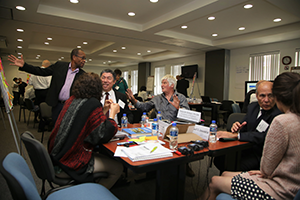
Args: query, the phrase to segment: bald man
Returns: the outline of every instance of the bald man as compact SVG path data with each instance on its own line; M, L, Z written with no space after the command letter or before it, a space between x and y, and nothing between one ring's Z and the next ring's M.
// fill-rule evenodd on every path
M231 132L223 131L217 131L217 138L234 138L239 140L253 143L253 147L242 152L240 167L239 171L259 170L262 153L266 134L271 123L274 118L281 113L277 107L272 93L272 89L273 83L268 81L262 81L257 85L256 92L256 97L258 101L253 103L249 104L247 113L245 117L242 121L242 123L236 122L232 125ZM215 158L215 164L218 169L222 172L227 169L224 166L224 157L220 156Z

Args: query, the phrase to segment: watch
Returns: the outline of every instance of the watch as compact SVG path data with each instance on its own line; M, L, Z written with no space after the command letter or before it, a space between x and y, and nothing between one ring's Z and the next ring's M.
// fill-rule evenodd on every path
M285 65L287 65L291 64L292 60L293 59L289 56L284 56L282 59L282 63Z

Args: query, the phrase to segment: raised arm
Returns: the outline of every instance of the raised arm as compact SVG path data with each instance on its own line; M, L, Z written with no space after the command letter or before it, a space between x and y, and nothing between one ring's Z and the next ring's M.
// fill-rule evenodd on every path
M21 59L19 59L13 55L9 55L8 58L8 59L11 63L9 64L12 65L19 67L23 67L25 63L23 57L23 55L21 55Z

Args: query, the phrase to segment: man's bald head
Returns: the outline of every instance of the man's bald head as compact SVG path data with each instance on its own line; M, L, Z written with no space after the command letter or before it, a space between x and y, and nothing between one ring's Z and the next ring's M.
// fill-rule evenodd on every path
M275 103L275 101L272 92L273 83L268 81L262 81L258 84L257 85L256 92L256 96L259 104L261 108L265 110L269 110L274 107Z
M42 66L46 68L50 66L51 64L49 60L45 60L42 62Z

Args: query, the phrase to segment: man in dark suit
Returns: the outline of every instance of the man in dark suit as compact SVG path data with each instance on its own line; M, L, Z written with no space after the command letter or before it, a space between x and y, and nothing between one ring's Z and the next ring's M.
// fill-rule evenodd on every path
M259 170L260 166L260 161L262 154L265 138L269 127L272 121L275 117L281 113L275 104L274 98L272 94L272 87L273 83L268 81L261 81L257 86L256 95L258 102L254 102L249 105L247 113L242 123L236 122L233 125L231 129L232 132L222 131L217 131L217 138L235 138L241 141L245 141L253 143L253 147L242 152L240 167L241 168L237 170L245 171L254 170ZM224 157L215 157L215 164L220 171L224 171Z
M115 120L120 126L121 122L121 118L122 118L124 113L126 114L128 119L129 123L133 123L133 115L130 110L128 106L127 100L127 96L124 94L117 91L113 89L112 88L116 81L116 75L113 71L109 69L105 69L100 73L100 77L102 81L103 94L102 95L101 102L103 106L105 101L106 100L111 99L114 103L118 103L120 106L120 111L115 118Z
M186 97L188 97L187 92L187 88L189 88L189 81L185 79L186 78L182 75L178 75L177 77L176 75L177 81L176 88L177 92L181 93L182 94Z
M24 71L35 75L42 76L52 76L50 87L48 91L46 99L46 103L52 107L52 120L54 124L57 119L65 101L70 97L70 93L74 82L77 78L85 72L85 71L81 69L84 65L86 61L86 56L83 50L77 48L72 50L71 55L71 62L59 62L59 61L52 65L46 68L42 68L33 66L26 63L25 62L21 54L21 60L12 55L8 56L8 60L12 62L11 65L18 66L20 71Z

